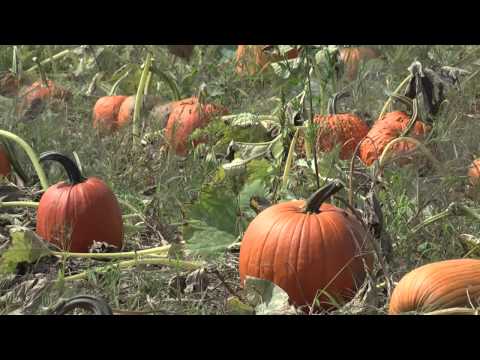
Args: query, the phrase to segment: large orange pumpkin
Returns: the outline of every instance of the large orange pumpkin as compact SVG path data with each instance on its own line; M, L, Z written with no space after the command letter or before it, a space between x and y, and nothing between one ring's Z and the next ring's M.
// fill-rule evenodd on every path
M477 307L480 305L480 260L474 259L454 259L428 264L420 267L410 272L403 277L396 287L390 299L389 310L389 314L397 314L414 311L423 313L443 309L455 307L470 307L470 302Z
M319 291L324 290L337 301L351 299L355 293L358 286L362 284L365 276L365 271L362 257L370 268L373 261L370 253L366 252L369 234L358 220L349 212L329 204L323 204L329 197L341 189L341 185L334 182L317 191L308 201L300 200L289 201L269 207L260 213L249 225L245 233L241 244L239 266L241 284L243 285L247 275L271 281L287 292L292 302L297 306L312 305L317 295L321 307L327 308L331 307L330 299Z
M480 182L480 159L477 159L473 161L468 170L468 177L469 181L472 186L477 186Z
M6 151L3 146L0 145L0 177L5 177L9 175L11 171L11 165Z
M220 106L212 104L201 104L197 97L190 98L173 103L168 119L165 131L167 139L177 155L184 156L188 153L188 139L195 129L205 127L214 116L228 114L228 110Z
M238 45L236 56L236 72L240 75L246 75L244 74L254 75L258 72L262 72L273 62L281 61L283 57L279 55L272 55L263 50L269 45ZM299 56L299 50L296 47L285 54L287 59L293 59Z
M117 119L122 103L129 97L121 95L116 96L105 96L98 99L94 106L93 111L93 127L100 130L109 132L117 130L119 126Z
M48 188L41 198L37 212L37 222L36 231L43 238L64 250L75 252L88 252L94 241L105 242L120 249L123 244L123 223L121 211L116 197L107 185L101 180L94 177L84 178L80 172L75 162L63 155L55 152L48 152L40 155L40 162L57 161L64 167L69 177L69 182L60 182Z
M345 76L350 82L357 78L359 65L362 60L371 60L369 59L380 58L381 54L379 50L367 47L355 47L351 48L344 48L340 49L340 61L343 62L345 69Z
M72 95L70 91L57 85L51 80L47 80L46 84L42 81L37 81L22 90L19 95L21 101L17 109L17 112L22 115L23 119L30 120L34 118L42 111L45 104L49 101L55 101L58 103L68 100Z
M374 161L378 159L389 142L400 136L407 126L411 118L405 112L399 111L395 111L386 114L380 119L376 121L366 136L359 148L359 155L364 164L368 166L372 165ZM408 136L421 139L428 133L430 127L418 119L408 135ZM415 144L403 141L392 146L391 150L395 155L399 155L415 149ZM403 159L399 164L404 164L408 163L408 159Z
M315 115L314 122L320 125L317 137L317 148L322 152L329 152L338 144L342 145L340 155L340 159L345 160L351 158L358 144L367 134L369 130L368 125L358 116L354 114L336 114L336 100L339 94L335 94L330 103L332 106L329 107L329 115Z

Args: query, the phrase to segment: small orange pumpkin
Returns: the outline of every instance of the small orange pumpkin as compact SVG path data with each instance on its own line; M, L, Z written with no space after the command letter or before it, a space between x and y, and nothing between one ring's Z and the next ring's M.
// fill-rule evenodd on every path
M242 75L248 74L249 75L254 75L258 72L262 72L273 62L281 61L283 57L279 55L268 54L265 50L270 45L238 45L236 56L236 70L237 74ZM293 59L298 57L299 53L298 49L295 48L288 51L285 55L287 59Z
M98 99L94 106L93 111L93 127L100 130L105 131L114 131L118 129L119 125L117 121L117 117L120 110L122 103L129 97L121 95L116 96L105 96Z
M355 80L358 74L359 63L363 60L368 60L376 58L380 58L381 54L379 50L367 47L353 47L351 48L344 48L340 49L340 61L344 63L345 69L345 75L348 80L351 81Z
M196 96L172 103L172 107L168 119L165 131L166 137L172 147L175 151L177 155L184 156L188 153L188 139L195 129L205 127L214 116L228 114L228 110L220 106L213 104L201 104ZM198 140L194 145L199 144Z
M3 146L0 145L0 177L5 177L9 175L11 171L11 166L9 158L7 153Z
M366 252L369 234L355 216L344 210L323 202L343 187L335 181L319 190L307 200L295 200L277 204L263 210L249 225L245 233L241 244L239 264L240 278L242 286L247 276L255 277L271 281L287 292L291 300L296 306L311 305L318 294L318 299L322 308L329 308L331 304L327 295L317 293L323 289L331 296L339 301L353 298L356 288L364 281L365 273L362 257L370 268L372 265L372 256Z
M395 111L385 114L382 118L377 120L372 127L359 147L359 155L364 164L368 166L372 165L374 161L380 157L387 144L402 134L411 119L405 112L399 111ZM420 139L423 139L431 128L419 119L415 123L408 136ZM415 145L402 141L392 146L391 151L397 155L408 152L415 149ZM409 159L403 159L399 163L402 165L408 163Z
M400 281L393 292L390 300L389 309L389 314L398 314L415 311L418 312L426 312L455 307L470 307L470 301L476 306L480 306L480 260L474 259L455 259L432 263L422 266L406 274Z
M351 158L359 142L367 135L369 128L367 124L358 116L354 114L336 114L336 101L340 94L335 94L330 102L329 109L329 115L315 115L314 122L320 125L317 137L317 148L323 152L329 152L338 144L342 145L340 155L340 159L345 160Z
M48 152L40 155L40 162L57 161L65 168L70 182L60 182L49 187L46 192L42 195L37 212L37 220L36 231L44 239L67 251L78 252L88 252L94 241L105 242L120 249L123 244L123 221L121 211L115 195L103 181L94 177L84 178L74 161L64 155L54 152Z
M21 97L21 101L17 110L19 114L23 114L23 119L27 120L31 120L37 116L42 111L44 106L47 101L52 101L63 102L69 100L72 94L69 90L59 86L51 80L47 80L46 84L42 81L37 81L22 90L19 95Z
M468 175L469 183L473 186L477 186L480 182L480 159L477 159L473 161L468 170Z

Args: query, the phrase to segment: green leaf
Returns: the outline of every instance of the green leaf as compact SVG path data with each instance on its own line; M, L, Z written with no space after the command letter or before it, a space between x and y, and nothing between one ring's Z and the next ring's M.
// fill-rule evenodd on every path
M297 314L295 308L289 304L289 296L282 288L267 280L247 276L244 290L247 299L249 303L254 304L256 315L293 315Z
M271 164L268 160L264 159L256 159L251 161L247 165L247 182L250 183L256 180L260 180L265 183L271 176L272 168Z
M32 263L45 256L51 255L51 252L43 241L32 231L28 229L19 227L10 229L10 234L12 241L10 246L2 255L0 259L0 273L6 274L15 272L18 264L23 262Z
M233 193L222 187L210 187L203 189L198 200L191 206L187 210L188 219L200 220L206 224L219 230L224 231L233 235L237 235L236 225L236 199Z
M193 254L202 256L207 258L218 255L224 252L228 246L235 242L236 236L228 232L222 231L214 227L208 225L202 221L190 221L188 225L184 227L184 236L186 243L186 248Z

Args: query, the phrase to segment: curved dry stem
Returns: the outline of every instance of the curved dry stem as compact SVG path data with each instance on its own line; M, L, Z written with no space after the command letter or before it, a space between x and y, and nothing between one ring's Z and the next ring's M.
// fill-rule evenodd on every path
M12 133L5 130L0 130L0 136L8 139L14 142L20 146L25 152L31 161L34 168L42 186L43 190L48 190L49 184L46 175L41 165L40 166L39 158L31 146L18 136Z
M1 202L0 200L0 208L13 207L25 207L38 208L39 204L38 202L24 201L19 201Z
M413 144L422 151L437 168L439 171L443 170L442 165L421 142L413 138L409 137L399 137L389 142L383 151L381 156L379 160L379 167L381 168L384 166L387 159L387 155L390 151L394 145L400 142L405 141Z
M102 259L109 259L132 258L139 257L147 255L160 255L168 253L172 245L167 245L165 246L156 247L137 251L124 252L112 253L82 253L60 252L52 252L52 255L61 257L65 258L74 257L79 258Z
M144 65L144 69L143 69L139 83L135 100L135 104L132 124L132 132L134 144L136 144L139 133L138 119L139 119L141 111L141 107L143 102L144 92L146 83L150 69L152 57L150 53L147 53L146 59Z
M286 189L286 187L288 180L289 175L293 160L293 156L295 152L295 147L299 132L299 129L297 128L290 144L289 151L287 158L283 175L282 180L282 189Z
M136 259L132 260L122 261L116 264L117 269L124 269L129 268L133 266L140 265L159 265L166 266L175 267L179 269L189 271L196 270L206 265L202 262L186 261L173 259L163 258L153 258L151 259ZM81 280L87 278L89 272L85 271L74 275L63 278L63 281L70 281ZM100 267L93 269L93 271L101 273L105 272L112 268L113 265L107 265L109 266Z
M404 86L412 79L413 75L411 74L409 74L399 85L394 91L393 94L389 96L382 109L378 118L381 118L385 113L388 107L391 103L393 98L392 95L398 94L402 88Z

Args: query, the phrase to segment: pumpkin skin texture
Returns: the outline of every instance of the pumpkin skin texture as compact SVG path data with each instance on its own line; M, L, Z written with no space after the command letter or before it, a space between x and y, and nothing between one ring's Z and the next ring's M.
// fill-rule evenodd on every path
M116 197L106 184L100 179L93 177L86 179L76 176L71 176L71 170L67 168L77 165L70 159L70 164L65 167L69 173L70 182L60 182L48 188L41 198L37 212L37 221L36 232L44 239L66 251L87 253L95 240L107 243L121 249L123 244L123 222L120 208ZM40 157L41 161L56 160L57 153L48 152Z
M317 138L317 148L323 152L330 152L336 144L343 144L340 153L340 159L345 160L351 158L358 144L367 134L369 130L368 125L359 117L353 114L336 114L332 115L318 115L314 117L314 122L320 125Z
M197 97L194 97L176 102L173 102L171 112L169 115L165 131L166 137L176 154L180 156L186 156L188 152L188 139L195 129L205 127L214 116L228 114L228 110L222 107L212 104L200 104ZM197 145L199 141L193 144Z
M321 204L318 213L304 212L309 201L295 200L271 206L261 212L249 225L241 242L239 266L241 284L243 285L247 275L271 281L287 292L294 306L312 305L318 291L323 289L334 298L346 300L353 298L357 286L362 284L365 274L361 253L371 269L372 257L364 253L368 234L352 214L329 204ZM327 296L323 294L317 297L322 308L328 309L331 305Z
M121 104L129 97L120 95L118 96L107 96L99 98L94 106L93 111L93 124L94 128L99 130L111 132L117 130L119 126L117 122L117 116L120 110Z
M414 311L421 312L426 312L455 307L470 307L469 297L473 304L478 306L480 295L480 260L474 259L454 259L428 264L420 267L405 275L398 284L392 294L389 306L389 313L391 315Z
M359 155L364 164L368 166L372 165L374 161L378 159L389 142L400 136L407 126L409 122L410 118L405 112L399 111L395 111L386 114L380 119L376 121L366 136L359 148ZM413 127L407 136L419 139L423 139L430 129L430 127L418 119ZM403 141L394 145L390 151L394 154L398 155L415 149L415 145ZM409 163L409 159L401 159L398 163L402 165Z
M238 75L254 75L258 72L262 72L273 62L281 61L283 57L279 55L272 55L262 50L267 46L265 45L238 45L236 56L236 71ZM286 53L287 59L293 59L298 57L299 53L299 49L292 49Z
M4 146L0 146L0 177L5 177L9 175L11 171L11 167L9 159L7 153L3 147Z
M345 75L347 80L352 81L357 78L359 65L362 60L368 60L381 57L381 53L377 50L372 48L364 47L358 47L354 48L344 48L340 49L340 61L344 63L345 69Z
M129 96L122 102L116 118L117 128L121 128L125 126L133 120L133 115L134 113L136 96ZM142 112L146 112L151 111L154 106L162 100L160 97L148 95L143 97Z
M468 170L468 175L469 183L473 186L475 186L479 185L480 181L480 159L477 159L473 161Z

